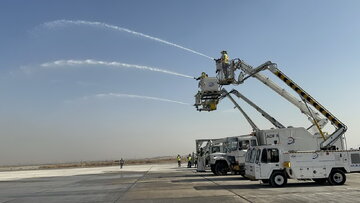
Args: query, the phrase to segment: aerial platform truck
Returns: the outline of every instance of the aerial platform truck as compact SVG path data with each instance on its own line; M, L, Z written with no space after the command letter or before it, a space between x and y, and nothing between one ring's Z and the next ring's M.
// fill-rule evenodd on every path
M249 151L245 162L246 172L245 176L253 180L260 180L273 186L280 187L286 184L288 178L302 180L314 180L315 182L322 183L328 182L332 185L343 185L346 181L346 173L356 172L360 172L360 150L346 150L340 149L336 144L338 140L342 140L347 129L346 125L344 124L317 101L292 80L277 68L276 64L268 61L263 68L250 72L246 72L250 76L254 76L259 72L267 69L284 82L300 96L309 110L309 104L317 110L330 121L335 128L335 131L329 135L324 134L316 118L312 115L314 124L318 130L323 140L319 145L320 149L308 150L304 149L298 150L288 150L278 145L266 146L261 146L255 147Z
M250 146L254 146L258 144L267 144L276 143L286 145L283 147L293 150L299 150L298 145L303 144L307 146L307 149L314 149L319 145L318 140L308 132L301 133L302 131L308 131L303 128L299 128L285 129L285 126L283 125L239 92L234 89L229 92L224 88L220 89L222 86L234 83L239 85L240 83L234 79L235 74L231 72L236 70L239 65L232 60L230 68L231 70L229 75L230 79L224 79L222 69L217 68L218 76L216 77L206 77L201 79L199 83L200 91L195 96L195 106L198 111L211 111L216 110L216 105L225 97L229 98L234 104L236 108L240 111L251 126L253 130L252 134L233 137L228 137L224 145L224 152L213 153L209 155L210 159L210 167L212 172L216 175L225 175L229 172L244 175L245 173L245 154ZM251 119L233 98L230 93L243 100L255 109L278 129L283 129L279 135L279 133L274 136L274 128L266 131L259 129ZM299 108L300 110L309 111L301 101L299 101L289 93L277 86L277 89L282 89L282 94ZM219 65L217 60L217 67ZM303 136L304 133L307 135Z
M262 130L252 133L257 139L260 146L255 147L247 153L247 157L245 161L246 174L245 175L251 179L257 179L275 186L283 186L286 182L287 178L306 179L312 179L317 182L324 182L328 181L331 184L343 184L346 179L345 173L359 171L360 169L360 154L358 150L354 150L350 151L344 150L343 138L347 127L335 117L312 97L301 88L278 69L275 64L269 61L254 69L239 59L231 61L230 71L242 70L237 81L234 77L235 74L230 75L232 79L225 79L218 75L219 86L232 84L237 85L242 83L247 79L251 77L255 77L300 109L302 113L306 114L313 125L307 129L303 128L293 128ZM302 101L298 100L282 88L279 87L268 78L258 72L268 69L283 81L300 95ZM198 93L195 97L201 98L196 100L196 106L199 111L204 107L209 112L217 108L206 108L206 99L202 100L202 95ZM328 135L322 132L322 128L327 124L328 120L335 126L335 130L332 134ZM320 165L326 171L320 176L318 170L313 170L311 176L307 173L300 173L296 171L310 170ZM319 111L326 118L323 118L310 107L309 104ZM218 104L219 98L211 98L213 104ZM319 157L321 161L316 165L315 157ZM311 161L309 158L308 154L313 154ZM271 159L271 154L275 154L275 158ZM220 95L220 89L218 95ZM263 159L263 161L258 160Z

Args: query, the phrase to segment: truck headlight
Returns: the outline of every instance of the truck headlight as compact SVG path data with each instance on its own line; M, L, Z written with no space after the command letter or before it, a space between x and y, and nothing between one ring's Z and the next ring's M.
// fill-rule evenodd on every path
M284 162L283 165L283 167L287 168L291 168L291 163L289 162Z

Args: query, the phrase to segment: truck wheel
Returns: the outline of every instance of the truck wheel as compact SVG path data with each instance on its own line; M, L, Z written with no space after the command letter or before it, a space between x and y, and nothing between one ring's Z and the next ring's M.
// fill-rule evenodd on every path
M346 181L346 176L344 172L343 171L336 169L338 170L333 170L330 174L328 178L328 182L332 185L343 185Z
M287 181L287 177L285 176L283 172L275 172L271 175L270 180L270 185L274 187L284 187L282 186L286 185Z
M215 175L216 175L214 167L215 169L215 166L213 165L211 165L210 168L211 168L211 172Z
M319 178L317 179L313 179L314 182L321 185L325 184L327 180L326 178Z
M226 163L222 162L218 162L220 163L215 164L215 174L219 176L226 175L229 170L229 169Z

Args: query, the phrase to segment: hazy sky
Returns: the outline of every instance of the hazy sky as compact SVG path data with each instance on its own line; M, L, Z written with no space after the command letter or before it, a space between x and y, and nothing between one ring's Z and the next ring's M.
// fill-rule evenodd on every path
M232 109L233 105L228 101L221 101L217 112L196 112L192 105L198 82L190 78L206 71L212 77L215 73L214 62L206 56L218 58L221 50L227 50L231 58L241 58L254 67L268 60L278 63L278 67L312 95L348 126L347 139L349 147L358 147L360 143L359 107L360 43L360 1L230 1L191 0L173 1L164 0L144 1L135 0L121 1L35 1L2 0L0 7L0 164L15 164L127 158L136 158L169 155L184 154L194 151L195 139L224 137L250 133L251 129L239 112ZM252 77L243 85L229 88L236 88L287 126L308 126L310 121L293 106ZM272 127L269 123L243 102L239 102L250 115L258 126L264 129ZM277 83L285 87L281 81L274 78Z

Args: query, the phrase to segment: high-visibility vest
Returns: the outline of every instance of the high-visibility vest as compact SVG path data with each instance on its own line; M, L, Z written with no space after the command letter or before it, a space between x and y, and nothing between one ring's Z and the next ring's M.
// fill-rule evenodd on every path
M191 161L192 157L190 155L188 158L188 161Z
M228 64L229 63L229 59L228 55L224 53L221 58L221 60L223 63L227 63Z
M178 161L181 161L181 157L179 155L177 158Z

